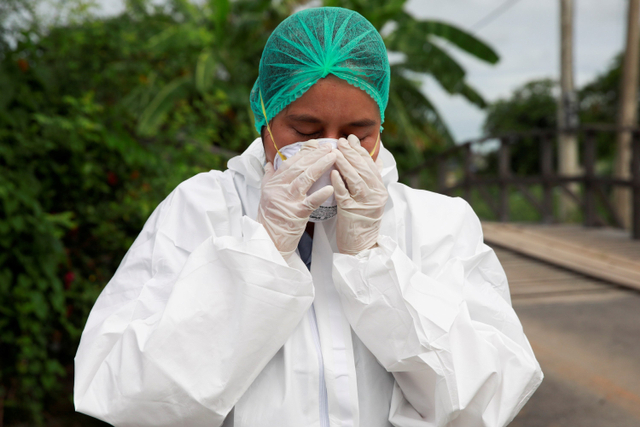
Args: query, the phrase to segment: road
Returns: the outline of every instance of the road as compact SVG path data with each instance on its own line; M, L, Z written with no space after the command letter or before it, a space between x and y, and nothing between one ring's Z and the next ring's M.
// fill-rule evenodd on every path
M626 290L564 270L534 261L504 250L496 250L509 279L512 293L513 305L523 324L526 333L545 374L545 380L510 426L517 427L640 427L640 292Z

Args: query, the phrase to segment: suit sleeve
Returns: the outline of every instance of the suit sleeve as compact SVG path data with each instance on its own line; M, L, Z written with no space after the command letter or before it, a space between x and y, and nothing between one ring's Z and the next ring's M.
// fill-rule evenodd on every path
M291 266L283 260L262 226L242 214L231 180L222 174L199 176L180 185L155 211L93 308L85 327L75 361L74 399L77 410L118 426L219 426L248 387L290 335L313 301L313 288L310 274L298 258L293 257Z
M394 375L396 383L391 404L389 421L396 427L463 426L500 427L509 423L540 384L543 375L510 302L505 274L494 252L483 243L480 222L466 202L453 200L454 212L450 216L455 228L439 246L447 249L434 249L427 236L417 232L411 237L418 240L421 256L409 257L392 238L381 235L377 247L354 256L335 254L333 276L346 314L354 331L385 368Z

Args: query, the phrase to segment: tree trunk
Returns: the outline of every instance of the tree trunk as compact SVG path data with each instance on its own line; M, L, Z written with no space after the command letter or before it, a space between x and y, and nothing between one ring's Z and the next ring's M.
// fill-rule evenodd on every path
M578 125L577 102L577 96L574 86L573 57L573 27L574 13L573 0L560 0L561 36L561 76L560 80L561 94L559 101L558 116L559 135L558 144L558 171L560 176L577 176L580 172L578 157L578 143L575 129ZM559 201L559 217L561 221L567 220L576 207L570 197L561 193ZM574 194L578 192L578 184L570 184L569 188Z
M619 103L618 120L618 127L629 127L637 125L638 91L638 78L640 39L640 0L629 0L628 13L626 48L623 64ZM631 176L631 149L632 133L628 131L619 131L617 137L615 164L614 174L616 178L629 180ZM618 187L614 191L614 205L626 229L631 227L631 189Z

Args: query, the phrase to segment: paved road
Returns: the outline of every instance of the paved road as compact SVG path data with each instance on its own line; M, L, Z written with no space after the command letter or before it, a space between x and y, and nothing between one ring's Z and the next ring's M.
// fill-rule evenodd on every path
M563 270L533 261L504 250L496 250L510 281L514 305L545 374L545 379L538 390L512 423L512 427L640 427L640 293L621 289Z

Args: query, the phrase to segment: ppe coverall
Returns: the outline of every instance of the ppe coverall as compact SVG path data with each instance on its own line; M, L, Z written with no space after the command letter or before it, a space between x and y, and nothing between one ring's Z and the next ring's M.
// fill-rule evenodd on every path
M94 306L83 333L76 358L75 409L118 426L205 426L352 427L503 426L509 423L542 381L542 373L511 304L505 275L493 251L483 243L480 222L465 201L400 185L393 156L382 147L383 179L389 193L377 246L353 256L338 253L335 241L335 218L315 225L310 273L296 253L285 261L256 219L265 160L262 142L259 138L241 155L229 161L229 169L200 174L182 183L156 209Z

